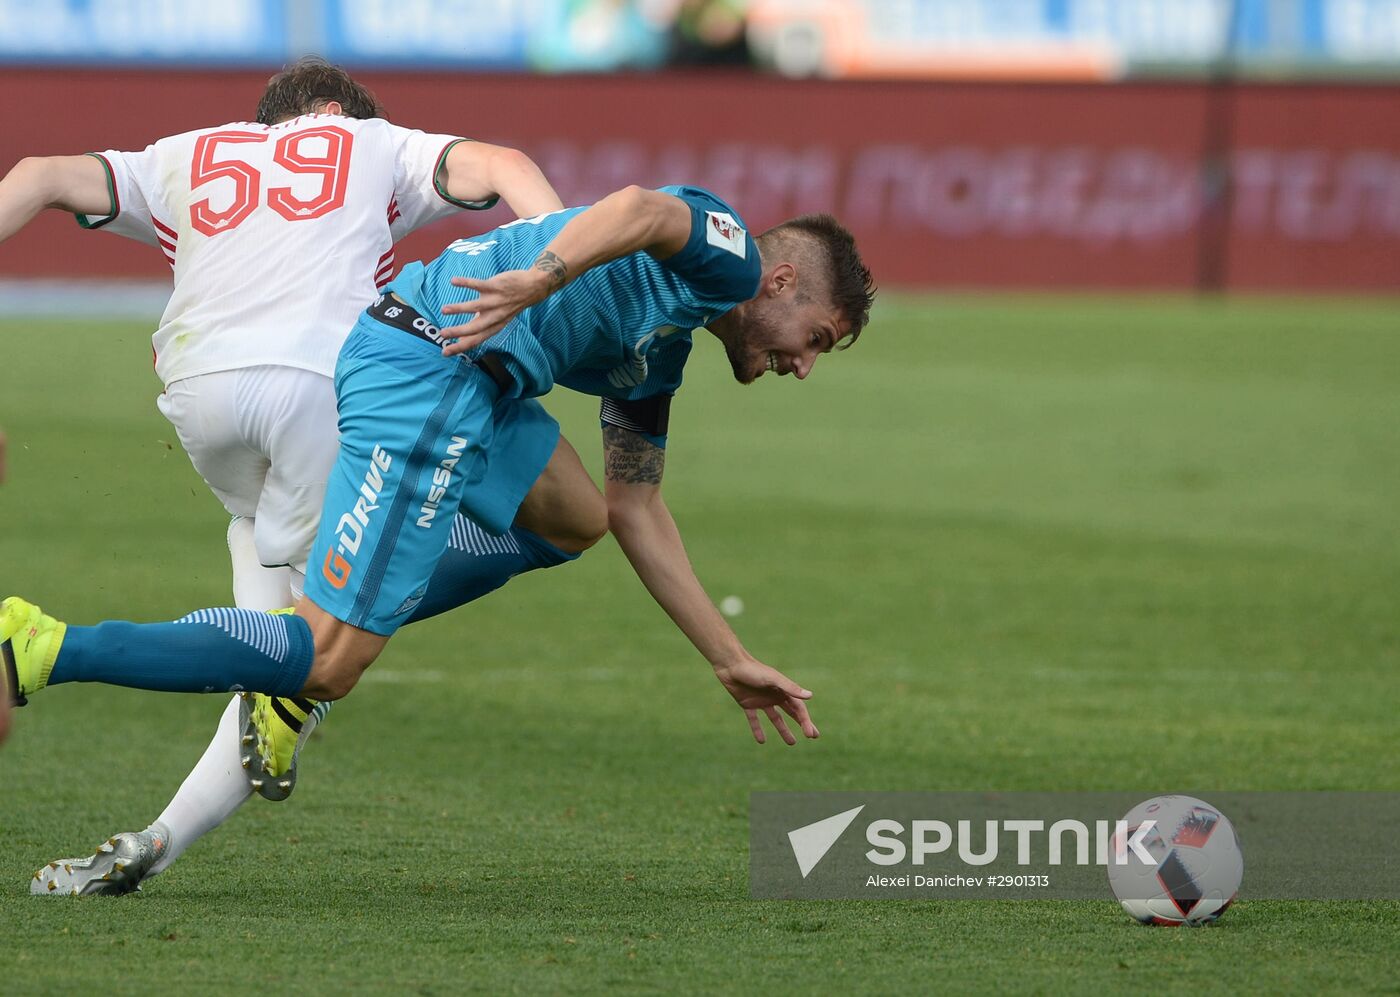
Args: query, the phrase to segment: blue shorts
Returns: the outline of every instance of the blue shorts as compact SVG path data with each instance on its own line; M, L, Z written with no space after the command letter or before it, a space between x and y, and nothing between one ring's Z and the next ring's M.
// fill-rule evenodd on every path
M440 347L363 314L340 352L334 381L339 413L340 451L329 481L321 521L309 561L306 594L319 607L353 626L386 636L393 634L417 606L447 545L454 516L459 510L492 535L508 530L520 504L549 461L559 438L559 424L534 400L500 399L498 386L484 370L462 357L442 357Z

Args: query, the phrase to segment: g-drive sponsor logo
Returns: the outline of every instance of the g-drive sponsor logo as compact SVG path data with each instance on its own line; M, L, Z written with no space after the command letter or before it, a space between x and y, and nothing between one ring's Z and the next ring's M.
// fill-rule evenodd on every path
M377 444L373 449L370 463L361 482L358 496L351 510L342 515L336 525L333 545L327 551L323 564L323 576L335 589L343 589L353 573L356 559L362 545L365 531L370 523L372 514L380 510L380 497L385 485L385 475L393 466L393 457ZM466 437L453 436L449 442L445 455L434 469L426 500L422 505L416 525L421 528L429 527L437 515L455 469L468 445Z
M351 510L342 515L335 529L334 545L328 549L323 565L323 576L335 589L344 589L354 569L354 561L361 547L365 528L369 526L371 513L380 509L379 499L384 487L384 474L389 471L393 463L393 457L377 444L373 449L370 464L364 475L357 498Z
M864 827L864 841L871 847L863 853L867 863L886 868L906 864L922 867L934 856L954 857L968 867L984 867L997 862L1003 838L1014 839L1016 866L1073 864L1079 865L1138 862L1155 868L1157 862L1142 844L1155 828L1155 821L1147 821L1130 830L1126 821L1095 820L1093 829L1084 821L1066 818L1049 823L1042 819L964 820L916 819L906 822L885 818L868 821ZM864 804L787 832L787 837L803 880L807 878L866 808ZM867 887L934 885L926 876L889 877L871 874L866 881ZM979 885L974 879L965 885Z

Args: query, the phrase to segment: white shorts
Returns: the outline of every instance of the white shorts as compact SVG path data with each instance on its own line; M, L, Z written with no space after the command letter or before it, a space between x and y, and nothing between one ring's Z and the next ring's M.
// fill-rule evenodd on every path
M303 573L319 522L328 479L337 457L337 409L332 379L318 373L289 367L261 366L198 375L171 383L157 401L158 408L172 423L196 470L231 515L254 519L254 542L260 561L267 567L287 565Z

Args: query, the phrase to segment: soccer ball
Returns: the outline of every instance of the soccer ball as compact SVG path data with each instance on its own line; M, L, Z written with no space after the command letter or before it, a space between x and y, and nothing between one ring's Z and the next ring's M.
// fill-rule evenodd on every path
M1218 919L1234 900L1243 876L1243 855L1239 839L1229 820L1217 809L1197 798L1171 795L1153 798L1133 808L1124 819L1129 839L1148 820L1155 825L1140 838L1142 848L1152 856L1153 864L1145 864L1116 832L1107 858L1110 887L1126 912L1141 923L1164 925L1202 925ZM1125 862L1117 862L1117 856L1125 851Z

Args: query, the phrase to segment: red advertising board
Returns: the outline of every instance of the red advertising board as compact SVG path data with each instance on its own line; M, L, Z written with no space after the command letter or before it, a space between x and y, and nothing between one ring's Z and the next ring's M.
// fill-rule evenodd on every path
M1218 89L1196 84L947 84L920 82L803 82L729 74L591 77L472 76L436 74L364 75L398 123L521 146L535 157L568 203L584 203L625 184L697 183L729 199L757 230L802 211L833 211L853 228L878 279L884 286L1189 289L1205 278L1235 289L1400 291L1400 88L1356 85L1248 85ZM244 72L0 70L2 169L24 156L141 147L161 135L250 117L266 74ZM45 217L0 248L0 276L152 277L168 271L161 255L109 234L81 232L70 219ZM433 255L449 239L483 230L508 217L499 210L437 224L400 246L399 261ZM1224 141L1231 184L1201 164Z

